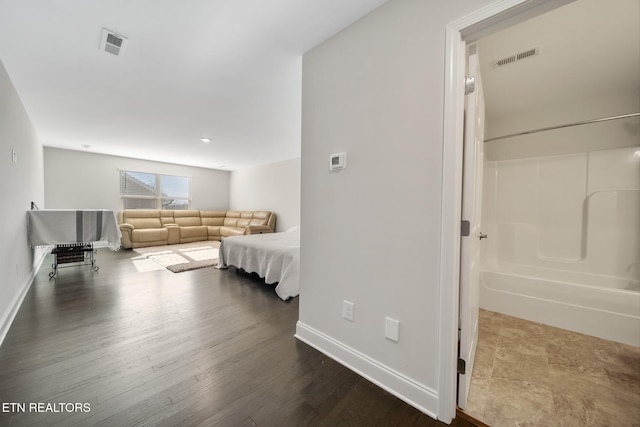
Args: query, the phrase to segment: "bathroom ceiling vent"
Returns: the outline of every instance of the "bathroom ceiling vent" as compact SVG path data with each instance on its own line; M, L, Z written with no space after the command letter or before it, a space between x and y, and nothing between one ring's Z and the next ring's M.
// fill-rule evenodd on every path
M492 62L494 68L498 68L529 58L536 56L540 54L540 47L538 46L503 58L496 60Z
M128 42L127 38L105 28L103 28L100 46L100 50L104 51L117 56L122 56L126 48Z

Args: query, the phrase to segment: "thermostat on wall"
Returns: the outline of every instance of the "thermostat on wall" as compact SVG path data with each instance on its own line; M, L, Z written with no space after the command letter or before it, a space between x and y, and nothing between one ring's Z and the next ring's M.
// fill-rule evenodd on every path
M346 168L346 152L342 152L344 153L338 153L330 155L330 170L337 170Z

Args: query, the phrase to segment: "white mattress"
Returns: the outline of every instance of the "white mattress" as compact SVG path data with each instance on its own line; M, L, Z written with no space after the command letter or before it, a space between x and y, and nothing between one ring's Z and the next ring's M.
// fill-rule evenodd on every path
M283 300L299 295L300 279L300 231L290 231L288 232L274 233L228 237L223 239L219 251L219 263L218 268L225 268L229 266L234 266L251 273L257 273L268 284L278 283L275 290L277 295Z

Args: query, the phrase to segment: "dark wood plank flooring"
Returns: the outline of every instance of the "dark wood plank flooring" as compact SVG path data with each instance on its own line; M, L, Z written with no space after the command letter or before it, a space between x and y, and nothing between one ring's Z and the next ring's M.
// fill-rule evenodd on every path
M226 270L208 268L182 273L172 273L165 270L139 273L130 260L136 253L99 249L97 256L100 272L94 273L86 266L60 269L56 278L49 281L50 255L40 270L0 350L0 425L77 425L130 426L135 425L198 426L299 426L304 425L351 426L440 426L445 424L433 420L319 352L294 338L295 324L298 317L298 298L283 303L272 288L256 278ZM68 412L63 403L86 403L85 411ZM453 426L475 426L473 422L458 415ZM35 412L29 404L57 404ZM9 404L25 404L24 413L19 406Z

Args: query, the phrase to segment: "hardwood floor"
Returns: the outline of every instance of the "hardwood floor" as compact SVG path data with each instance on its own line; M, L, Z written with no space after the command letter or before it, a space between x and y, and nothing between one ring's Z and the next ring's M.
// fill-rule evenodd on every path
M92 425L115 426L147 425L293 426L305 425L348 426L436 426L442 425L310 347L296 340L293 335L298 314L298 298L283 303L271 287L257 279L228 270L208 268L181 273L172 273L166 270L138 273L129 259L136 255L130 251L113 252L101 248L96 256L100 271L95 273L85 266L60 269L56 278L48 280L50 259L43 264L0 350L0 425ZM474 422L459 415L454 421L453 426L475 426Z

